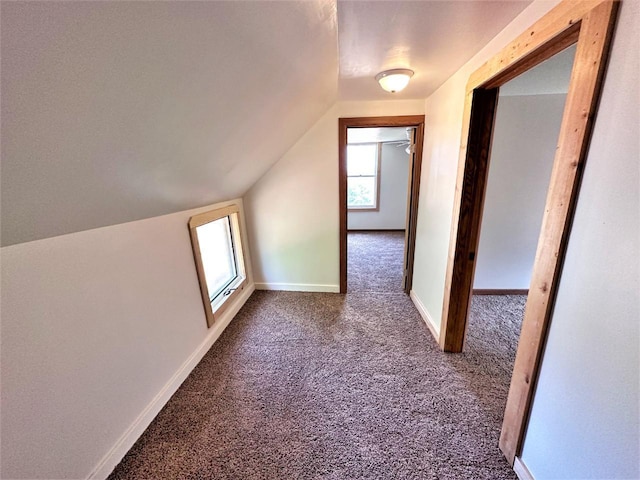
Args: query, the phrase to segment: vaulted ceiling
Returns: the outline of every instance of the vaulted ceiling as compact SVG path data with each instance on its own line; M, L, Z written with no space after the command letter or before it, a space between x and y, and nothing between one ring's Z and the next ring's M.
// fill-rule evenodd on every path
M416 71L415 78L400 98L425 98L511 20L530 2L452 1L337 2L333 0L304 1L172 2L1 2L1 157L2 245L8 245L180 211L243 195L317 120L336 100L398 99L379 89L372 76L387 67L410 67Z

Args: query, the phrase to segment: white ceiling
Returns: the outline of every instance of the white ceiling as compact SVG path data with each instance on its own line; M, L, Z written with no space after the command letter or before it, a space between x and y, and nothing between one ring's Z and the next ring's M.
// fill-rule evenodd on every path
M425 98L530 3L518 1L407 1L377 2L310 0L306 1L56 2L0 2L1 16L2 176L1 180L2 244L6 245L166 214L241 196L339 99ZM372 77L385 67L411 67L417 72L407 90L394 96L381 90Z
M552 94L560 94L567 93L570 81L571 72L575 58L576 46L574 45L555 55L532 69L525 72L501 87L499 92L501 96L531 95Z
M2 174L2 245L6 245L176 212L242 196L337 99L336 9L333 0L301 2L188 2L1 2Z
M367 100L397 98L426 98L520 13L531 1L487 1L483 0L463 1L338 1L339 60L339 95L342 100ZM375 75L381 71L392 68L409 68L416 72L407 88L400 93L391 94L382 90L374 79Z
M408 139L406 127L384 127L380 128L348 128L347 133L347 144L366 143L372 143L396 141L404 141Z

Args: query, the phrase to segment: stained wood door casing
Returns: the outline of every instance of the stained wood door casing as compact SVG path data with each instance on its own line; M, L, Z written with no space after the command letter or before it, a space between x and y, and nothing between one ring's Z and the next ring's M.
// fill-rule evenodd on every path
M577 47L550 183L525 313L500 439L500 447L511 464L520 452L561 272L576 201L608 55L619 2L608 0L564 0L471 75L467 88L463 122L461 153L457 177L451 238L444 293L440 346L444 351L461 352L463 348L481 218L497 91L500 86L574 43Z
M347 289L347 165L347 128L400 127L415 127L416 144L410 163L410 208L406 224L407 238L405 257L405 274L404 287L407 294L411 290L413 269L413 260L415 253L415 241L417 222L417 214L420 185L420 181L424 132L424 115L408 115L402 116L365 117L339 118L339 261L340 293L346 293Z

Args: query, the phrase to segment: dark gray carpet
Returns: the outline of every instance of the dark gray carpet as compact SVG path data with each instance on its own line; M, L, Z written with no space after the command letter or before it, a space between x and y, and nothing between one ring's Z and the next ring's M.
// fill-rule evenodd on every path
M258 291L253 296L111 475L110 479L513 479L517 478L496 447L514 354L513 345L524 303L519 297L474 297L466 354L454 355L441 353L409 298L403 294L331 294Z
M393 231L389 232L371 231L373 232L348 232L347 239L347 289L348 293L362 292L401 293L403 289L402 283L403 277L404 242L405 236L404 232Z

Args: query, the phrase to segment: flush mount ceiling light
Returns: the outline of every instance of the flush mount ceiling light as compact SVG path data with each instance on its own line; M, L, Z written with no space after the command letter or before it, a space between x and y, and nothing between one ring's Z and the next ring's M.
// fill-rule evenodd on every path
M379 73L375 78L383 89L389 92L394 93L401 91L408 85L410 79L414 74L413 70L405 69L393 69L391 70L387 70Z

